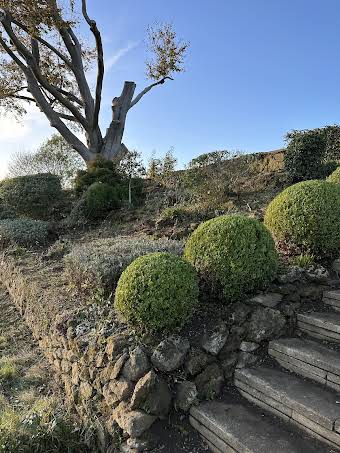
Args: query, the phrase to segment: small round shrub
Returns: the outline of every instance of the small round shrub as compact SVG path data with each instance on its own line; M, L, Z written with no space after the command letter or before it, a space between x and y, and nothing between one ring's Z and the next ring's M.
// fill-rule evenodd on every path
M198 280L194 268L187 262L175 255L162 252L158 252L139 257L128 266L121 276L118 283L115 296L115 308L128 322L134 325L141 326L154 330L172 329L182 325L190 318L198 300Z
M340 186L326 181L312 180L302 182L289 187L279 194L269 205L266 211L265 218L265 223L268 228L276 239L298 247L302 247L312 252L325 252L335 250L340 247Z
M48 242L50 233L49 225L47 222L25 218L20 219L12 219L0 220L0 246L5 247L11 245L15 245L28 247L33 246L44 245Z
M257 289L267 283L275 274L278 264L278 258L273 240L268 230L257 220L237 215L227 215L212 219L203 223L192 233L186 245L184 255L187 260L194 265L205 281L209 283L216 294L222 292L227 301L238 299L247 292Z
M85 204L84 208L86 217L92 219L96 219L101 218L107 214L110 211L119 207L120 201L119 193L115 187L105 183L96 182L89 187L86 192L84 196L85 200Z
M23 176L4 180L0 184L0 199L4 210L12 213L18 216L23 216L38 219L47 219L59 204L63 198L63 193L59 176L46 173L47 174L40 174Z
M340 184L340 166L335 169L335 170L327 179L328 183L329 182L337 184Z

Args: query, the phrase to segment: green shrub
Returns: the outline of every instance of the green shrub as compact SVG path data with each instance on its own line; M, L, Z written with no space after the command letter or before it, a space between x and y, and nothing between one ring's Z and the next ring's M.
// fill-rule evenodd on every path
M100 157L98 157L93 161L89 163L87 169L78 171L77 175L74 182L76 191L79 193L83 192L90 187L93 183L101 183L108 184L112 186L120 185L122 179L120 174L116 168L112 161L106 160Z
M284 159L286 172L292 181L299 181L324 177L324 170L323 165L326 149L326 145L325 134L321 134L318 130L312 130L308 131L299 131L292 135L286 150Z
M22 216L37 219L48 219L61 202L63 198L63 194L59 177L51 174L37 174L18 177L10 179L6 179L0 183L0 198L3 209L18 216Z
M123 316L125 320L134 325L148 328L154 330L172 329L182 325L191 317L194 308L198 301L198 280L195 270L190 264L179 257L168 253L154 253L136 259L123 273L118 282L115 297L115 309Z
M85 199L85 214L87 218L93 219L97 219L102 218L110 211L119 207L120 202L119 198L119 194L116 188L106 183L96 182L89 187L85 193L84 197Z
M162 239L154 240L142 237L134 238L129 238L120 237L116 238L102 239L90 242L85 245L75 247L65 258L65 270L70 281L82 292L86 294L92 294L99 291L106 296L109 296L114 290L121 274L128 265L138 257L155 252L168 252L181 255L183 250L181 243L177 241L166 239Z
M214 292L218 293L222 290L224 296L228 301L240 298L244 293L255 290L267 283L275 274L278 264L278 258L273 240L269 232L259 221L238 215L227 215L212 219L200 225L190 237L186 245L184 255L187 260L193 264L204 280L211 284Z
M333 183L340 184L340 166L334 170L334 171L327 179L327 181Z
M305 248L312 252L325 252L335 250L340 247L340 186L324 181L313 180L299 183L289 187L279 194L269 205L266 211L265 218L265 223L276 239L292 245Z
M21 219L12 219L0 220L0 245L4 247L15 245L28 247L33 246L44 245L48 242L50 233L50 228L48 223L43 221L23 218Z

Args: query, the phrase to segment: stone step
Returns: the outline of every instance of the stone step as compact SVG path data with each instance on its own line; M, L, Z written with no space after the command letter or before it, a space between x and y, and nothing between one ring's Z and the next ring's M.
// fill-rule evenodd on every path
M298 327L304 332L311 336L325 340L336 342L340 342L340 313L336 313L332 312L328 313L320 312L314 312L308 313L298 314Z
M314 380L330 387L340 392L340 353L330 349L314 341L305 339L293 338L286 338L269 342L269 355L276 359L280 365L287 369L303 376Z
M284 420L291 422L310 434L335 448L340 447L340 407L337 403L337 394L331 390L317 384L312 383L285 371L263 367L253 369L241 369L235 371L235 384L243 396L259 406L279 416Z
M340 290L333 290L331 291L325 291L323 295L323 302L328 305L332 307L335 311L340 311Z
M275 422L269 414L265 415L257 409L246 404L228 404L223 402L213 401L203 403L196 407L192 407L190 413L190 422L208 444L212 452L221 453L300 453L304 452L315 453L325 452L327 450L320 450L320 445L316 446L311 439L296 430L285 424Z

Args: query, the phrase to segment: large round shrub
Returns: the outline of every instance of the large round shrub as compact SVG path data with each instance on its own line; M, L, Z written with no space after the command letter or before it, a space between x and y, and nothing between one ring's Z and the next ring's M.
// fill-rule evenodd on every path
M89 218L94 219L101 218L106 215L109 211L119 207L120 199L118 191L115 187L105 183L96 182L89 187L84 195L85 201L85 215Z
M26 247L44 245L48 242L50 233L49 225L47 222L25 218L20 219L12 219L0 220L0 246L5 247L11 245L17 245Z
M340 184L340 166L338 167L337 167L335 171L327 178L327 181L332 183L339 184Z
M115 308L128 322L138 326L142 325L153 330L171 329L182 325L189 319L198 300L198 281L196 273L192 266L187 262L175 255L163 252L159 252L146 255L138 258L130 264L122 274L119 280L115 296Z
M0 199L4 210L11 212L18 216L23 216L38 219L47 219L59 204L63 197L60 179L57 175L48 174L40 174L23 176L4 180L0 185Z
M326 181L312 180L302 182L289 187L279 194L269 205L266 211L265 220L266 225L277 240L282 241L317 252L326 252L340 248L340 186Z
M184 254L186 259L193 264L204 279L211 284L215 292L222 290L224 296L228 301L238 299L246 292L255 290L268 282L274 275L277 269L278 259L273 239L267 229L257 220L237 215L229 215L215 218L201 224L190 237L186 245Z

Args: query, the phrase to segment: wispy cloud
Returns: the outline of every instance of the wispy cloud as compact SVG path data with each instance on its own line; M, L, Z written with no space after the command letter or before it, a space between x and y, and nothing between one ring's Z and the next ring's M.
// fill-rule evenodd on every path
M107 70L108 70L112 69L119 60L129 52L135 48L139 45L139 42L131 42L126 45L126 46L119 49L105 60L105 65Z

